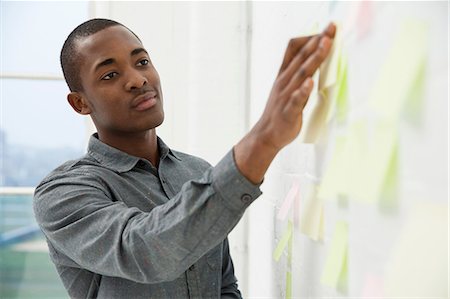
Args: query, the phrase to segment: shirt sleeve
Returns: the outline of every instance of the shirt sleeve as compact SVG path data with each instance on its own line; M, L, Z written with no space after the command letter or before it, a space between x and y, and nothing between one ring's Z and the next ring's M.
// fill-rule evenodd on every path
M259 186L254 185L240 174L235 164L232 150L216 166L207 170L200 179L186 182L182 187L181 191L165 204L155 207L149 212L144 212L136 208L128 207L121 201L113 201L109 196L102 177L93 173L76 169L55 174L40 184L35 190L34 207L36 219L48 241L55 250L54 260L64 266L79 267L103 275L119 277L142 283L156 283L174 280L206 253L225 239L227 235L238 222L246 209L261 193Z

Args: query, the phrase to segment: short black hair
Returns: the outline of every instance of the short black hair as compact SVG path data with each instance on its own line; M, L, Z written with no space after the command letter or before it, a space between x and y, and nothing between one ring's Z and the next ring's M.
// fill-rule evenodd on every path
M60 56L60 61L65 80L71 92L78 91L82 91L83 89L79 72L80 62L82 58L79 52L78 52L76 43L79 39L87 37L109 27L116 26L122 26L127 29L132 33L140 40L134 32L122 24L114 20L98 18L94 18L84 22L76 27L68 36L63 45Z

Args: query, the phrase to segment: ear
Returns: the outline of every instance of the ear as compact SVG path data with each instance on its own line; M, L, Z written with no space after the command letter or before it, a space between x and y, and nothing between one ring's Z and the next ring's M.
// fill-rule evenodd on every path
M67 99L69 103L76 112L83 115L87 115L91 113L91 110L86 101L84 97L78 92L72 92L68 94Z

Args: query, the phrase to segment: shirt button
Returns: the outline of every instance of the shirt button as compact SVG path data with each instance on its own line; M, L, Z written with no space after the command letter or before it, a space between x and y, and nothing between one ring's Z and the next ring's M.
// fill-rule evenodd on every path
M245 194L241 196L241 198L242 202L247 203L251 202L252 198L252 196L248 194Z

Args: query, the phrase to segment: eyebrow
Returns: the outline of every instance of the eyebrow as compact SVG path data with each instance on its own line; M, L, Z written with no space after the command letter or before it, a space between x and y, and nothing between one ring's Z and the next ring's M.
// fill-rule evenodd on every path
M111 58L109 58L102 61L95 66L95 71L96 71L100 68L104 66L106 66L114 63L115 61L115 59ZM130 54L130 56L134 56L139 54L143 52L147 54L148 56L148 52L143 48L137 48L133 50L132 50Z

